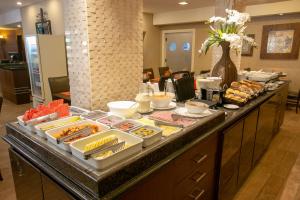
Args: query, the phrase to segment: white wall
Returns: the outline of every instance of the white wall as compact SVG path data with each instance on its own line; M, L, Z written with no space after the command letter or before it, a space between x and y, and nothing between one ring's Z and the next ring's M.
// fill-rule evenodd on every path
M64 26L63 7L63 0L47 0L21 8L21 11L22 23L24 35L31 34L36 34L35 24L37 20L36 19L37 14L40 12L40 8L43 8L45 12L46 10L48 13L48 18L51 22L52 32L53 35L63 35L64 33Z

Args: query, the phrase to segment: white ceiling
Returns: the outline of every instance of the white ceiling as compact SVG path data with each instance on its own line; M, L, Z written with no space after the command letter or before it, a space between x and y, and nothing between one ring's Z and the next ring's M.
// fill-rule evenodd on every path
M177 3L183 0L144 0L144 12L151 13L155 13L172 11L188 9L197 8L202 7L213 6L215 2L215 0L185 0L190 3L189 4L184 6L180 5Z
M189 4L184 6L178 5L178 1L179 2L184 0L143 0L144 2L144 12L151 13L157 13L164 12L181 10L197 8L205 7L210 6L214 6L215 2L215 0L186 0ZM278 2L283 1L288 1L286 0L236 0L241 2L246 5L250 5L268 3Z
M45 1L43 0L0 0L0 14L2 14L11 10L17 9L21 7L16 4L18 1L22 2L22 6L26 6L40 1Z

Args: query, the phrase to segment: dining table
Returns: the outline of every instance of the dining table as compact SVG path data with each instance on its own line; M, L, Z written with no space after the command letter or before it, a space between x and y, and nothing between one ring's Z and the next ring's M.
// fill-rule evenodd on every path
M71 96L70 91L67 91L63 92L55 93L53 96L54 99L64 99L64 102L70 104L71 104Z

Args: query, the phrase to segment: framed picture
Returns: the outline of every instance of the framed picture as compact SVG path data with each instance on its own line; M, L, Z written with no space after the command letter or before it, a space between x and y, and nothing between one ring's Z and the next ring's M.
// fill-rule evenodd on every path
M40 22L36 22L36 30L37 34L52 34L51 25L51 24L50 20L45 20L47 21Z
M242 50L241 55L244 56L252 56L253 54L253 46L249 44L246 40L244 40L242 46ZM254 34L253 34L249 34L246 36L253 38L254 40L255 36Z
M267 25L263 27L263 31L261 45L261 51L260 58L263 59L298 59L299 54L300 36L300 23L292 23L288 24L268 25Z

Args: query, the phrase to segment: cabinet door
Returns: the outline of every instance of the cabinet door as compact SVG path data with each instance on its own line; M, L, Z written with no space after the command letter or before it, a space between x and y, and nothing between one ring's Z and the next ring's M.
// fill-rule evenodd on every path
M174 167L172 163L171 163L166 166L162 168L158 171L146 178L120 197L120 198L117 199L126 200L171 200L173 191L172 192L173 181L174 183L173 177L177 175L174 171Z
M257 130L255 142L255 147L254 151L253 164L255 165L259 160L267 148L273 137L274 125L275 120L276 116L277 105L275 100L273 99L277 97L273 97L266 102L261 105L259 111Z
M12 172L14 180L16 195L17 199L20 200L43 200L42 183L41 178L40 171L37 169L32 165L26 161L19 155L14 151L10 149L9 152L11 162Z
M67 193L66 191L53 181L45 175L43 174L41 174L43 186L44 198L44 200L54 200L52 199L59 200L73 200L72 196Z
M221 170L219 183L219 187L220 193L219 192L220 199L225 200L232 199L236 192L238 188L237 186L238 176L239 163L241 143L242 140L243 128L244 121L242 120L237 123L223 132L223 138L224 136L223 142L222 157L221 166Z
M258 110L255 110L246 117L244 121L243 137L242 142L240 158L239 169L238 184L241 185L247 177L250 172L251 172L252 166L253 153L254 151L255 137L257 125L258 115Z

